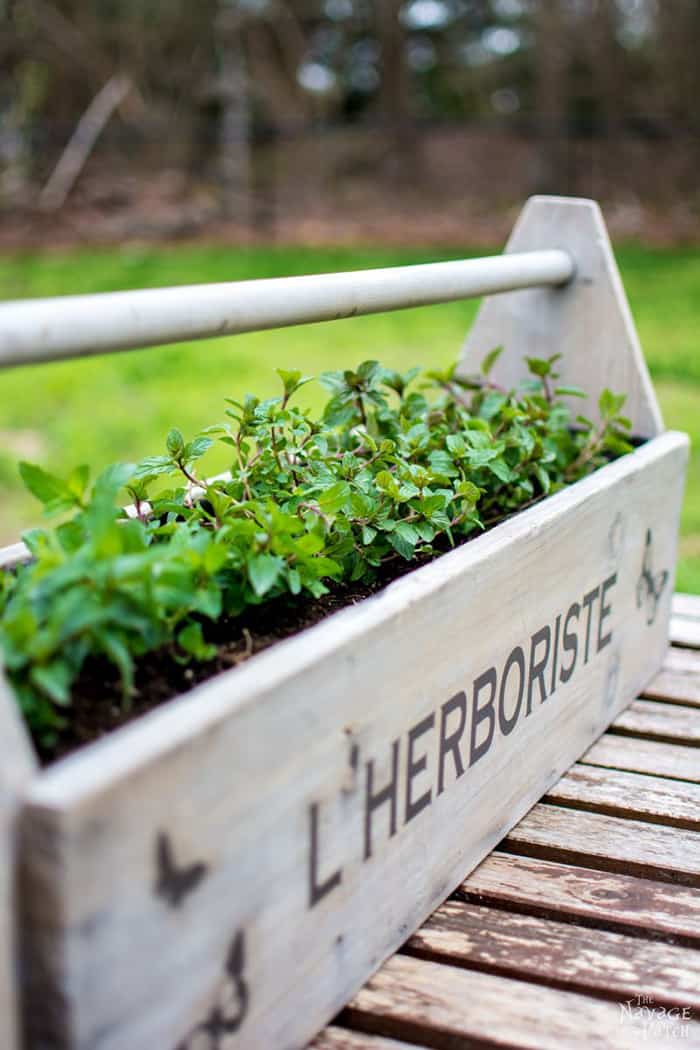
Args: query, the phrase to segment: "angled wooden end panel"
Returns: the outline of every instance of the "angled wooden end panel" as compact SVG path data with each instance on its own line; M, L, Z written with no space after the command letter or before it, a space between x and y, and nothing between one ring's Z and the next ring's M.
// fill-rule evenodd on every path
M34 784L24 813L30 845L25 857L26 943L46 963L30 1016L50 1001L37 1044L74 1050L194 1050L210 1037L245 1050L300 1047L329 1019L600 734L660 666L664 655L687 441L668 433L594 475L390 586L384 593L275 648L49 771Z
M538 288L486 298L464 344L459 370L462 375L477 372L486 353L501 344L504 349L492 372L494 379L510 388L529 376L525 356L544 357L561 353L558 365L562 383L577 386L588 393L587 399L570 399L573 411L598 419L597 400L605 386L617 393L627 393L624 413L630 417L635 435L653 437L664 430L660 410L653 390L600 208L593 200L538 196L527 201L505 249L506 253L561 247L572 255L577 269L573 280L562 289Z
M0 1046L5 1050L20 1050L19 1026L18 949L17 925L16 862L17 818L20 795L36 771L37 765L35 754L1 667L0 668L0 936Z

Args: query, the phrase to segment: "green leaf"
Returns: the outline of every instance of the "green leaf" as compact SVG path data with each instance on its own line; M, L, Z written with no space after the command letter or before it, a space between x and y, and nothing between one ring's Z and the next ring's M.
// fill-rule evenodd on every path
M487 467L502 483L509 483L514 477L513 473L506 463L502 458L497 458L488 462Z
M447 448L453 456L459 458L465 454L466 450L466 444L463 436L460 434L455 435L449 434L446 439Z
M212 445L213 440L203 435L200 435L185 446L182 452L182 457L187 463L197 459L201 458Z
M89 466L82 465L75 468L67 478L66 485L71 494L75 496L76 500L79 504L82 502L86 492L89 480L90 472Z
M323 513L329 515L335 515L345 508L350 499L351 493L350 485L344 481L340 481L326 489L318 498L318 504Z
M375 484L379 491L388 495L391 499L395 501L399 499L399 486L393 475L388 470L384 470L377 473L374 480Z
M280 577L285 563L282 558L268 553L262 553L252 557L247 564L248 577L255 594L259 597L264 596L276 584Z
M538 465L535 469L535 474L544 494L548 494L551 487L551 480L549 474L543 467Z
M372 543L378 534L376 529L368 525L363 525L361 531L361 536L363 545L368 545Z
M133 659L128 645L122 635L116 632L108 631L101 631L98 636L98 640L101 645L106 656L119 669L124 699L128 698L133 689Z
M25 485L34 496L41 502L46 504L71 498L71 494L65 482L36 465L26 462L19 462L19 472Z
M340 394L346 391L346 385L344 374L342 371L322 372L318 377L321 385L334 394Z
M420 521L416 523L415 528L421 539L427 543L431 543L434 538L437 530L427 521Z
M313 377L307 376L302 376L301 371L296 369L288 370L278 368L275 370L282 381L285 395L287 400L299 389L308 382L312 381Z
M133 477L138 480L171 473L175 471L175 467L173 461L170 457L162 456L152 456L141 460L135 469Z
M451 457L445 450L433 450L429 455L429 464L434 474L444 478L458 477L459 473Z
M474 448L469 450L466 457L470 467L474 469L478 469L487 465L499 456L499 450L494 448Z
M622 408L626 400L626 394L616 395L606 387L600 394L598 406L600 414L603 419L611 419L618 415Z
M117 463L107 467L96 479L93 491L93 500L100 500L113 501L120 490L125 487L134 474L135 468L134 464L126 463Z
M397 552L408 561L413 557L415 546L420 540L420 535L415 527L409 523L403 522L397 522L389 538L392 545Z
M216 620L221 615L222 607L222 596L220 588L213 579L208 584L197 589L191 604L191 611L196 611L212 620Z
M228 556L228 548L222 544L216 543L212 543L205 549L203 562L205 571L211 576L217 573L226 563Z
M627 441L620 435L614 432L606 434L604 443L607 450L617 456L626 454L634 450L634 446Z
M181 456L184 450L185 444L183 436L180 430L176 428L171 428L166 439L166 447L169 454L174 458Z
M508 399L507 395L496 391L490 391L485 397L481 405L479 412L480 416L486 420L490 420L498 414L506 403Z
M446 504L448 498L445 494L439 493L424 497L420 501L420 510L423 515L430 518L435 512L442 511Z
M216 645L206 643L203 636L201 623L194 621L185 626L177 635L177 643L183 651L197 660L203 662L214 659L217 653Z
M374 360L368 360L363 362L358 366L357 373L359 379L365 382L370 382L376 379L381 379L382 369L378 362Z
M547 360L534 357L526 357L525 360L531 373L539 377L545 377L551 374L551 363Z
M478 501L481 495L481 489L469 481L462 481L457 486L456 491L458 495L475 505Z
M86 535L83 526L79 524L75 521L71 520L63 523L56 528L56 536L61 546L66 553L72 553L78 551L85 541Z
M482 361L481 370L482 375L488 376L496 362L504 350L503 346L498 346L489 352Z
M30 679L39 689L45 695L56 704L64 706L70 704L70 686L73 676L69 665L60 660L43 666L33 666L30 672Z
M339 396L331 399L327 404L324 413L324 421L328 427L337 427L344 426L354 421L359 419L359 414L353 401Z

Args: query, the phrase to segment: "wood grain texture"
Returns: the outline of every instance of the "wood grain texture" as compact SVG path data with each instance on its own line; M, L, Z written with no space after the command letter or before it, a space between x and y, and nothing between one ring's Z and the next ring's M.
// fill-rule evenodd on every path
M634 875L700 887L700 832L690 831L550 805L538 804L533 807L527 815L506 837L504 846L508 851Z
M692 649L686 649L670 646L667 650L663 661L661 670L690 675L696 675L700 674L700 653Z
M438 1050L469 1050L473 1047L504 1047L534 1050L639 1050L643 1034L639 1024L624 1017L619 1005L583 995L475 971L470 971L398 954L388 961L352 1001L344 1016L353 1027L398 1038L421 1041ZM655 1050L678 1047L678 1038L659 1036L653 1043ZM688 1044L697 1045L700 1038L700 1025L691 1021L688 1030Z
M643 690L643 697L668 704L678 703L700 709L700 658L697 671L683 671L663 669L656 675L652 679ZM686 653L688 650L676 650L680 653Z
M409 1044L391 1039L386 1039L380 1036L374 1036L333 1025L328 1027L309 1044L308 1050L425 1050L425 1048L413 1042Z
M685 744L700 747L700 712L690 706L686 707L666 704L645 699L638 699L622 712L611 726L614 733L664 742Z
M666 653L660 670L644 688L643 695L661 702L678 703L700 708L700 651L670 646Z
M612 873L569 864L497 851L484 860L459 888L458 893L470 900L541 916L561 919L574 923L651 936L676 939L685 944L700 948L700 894L693 888L646 878L641 879L628 874Z
M589 396L582 402L572 398L573 415L581 412L589 418L598 419L598 396L605 387L628 394L624 410L632 421L633 433L650 438L663 430L662 420L600 209L594 201L573 198L533 197L526 203L504 251L508 252L527 251L554 244L570 252L577 266L575 278L563 289L533 289L486 298L466 339L458 369L460 375L478 373L483 359L496 345L505 347L491 374L496 381L510 387L529 377L525 356L545 357L560 353L559 371L567 383L580 387Z
M37 760L27 732L20 718L14 698L0 666L0 740L2 744L2 758L0 762L0 1046L5 1050L19 1050L18 981L18 961L19 939L17 927L18 900L15 876L17 851L17 825L20 794L37 772Z
M615 769L632 771L696 783L700 782L700 755L695 747L646 740L606 733L583 755L581 761L585 763Z
M700 952L690 948L645 941L628 935L583 927L456 901L449 901L439 907L407 943L409 953L454 965L459 965L564 989L591 993L604 998L625 1001L641 993L666 1006L685 1006L700 1011Z
M576 764L553 786L545 797L547 801L559 805L591 810L609 815L626 817L693 830L700 830L700 786L674 780L582 764Z
M639 598L638 584L650 529L656 570L673 566L687 440L667 433L572 487L393 584L379 596L338 614L50 769L32 787L24 813L25 937L33 982L28 999L36 1039L58 1050L129 1050L144 1046L189 1050L233 989L238 1048L293 1047L311 1037L488 852L649 680L665 656L670 583L658 603ZM484 714L509 655L524 645L525 662L536 668L557 621L577 604L577 671L549 695L554 656L532 683L530 714L514 673L499 716ZM157 863L164 835L183 886L193 871L207 871L178 907L171 907ZM586 620L583 602L615 577L604 622ZM560 650L557 669L571 668L572 650Z

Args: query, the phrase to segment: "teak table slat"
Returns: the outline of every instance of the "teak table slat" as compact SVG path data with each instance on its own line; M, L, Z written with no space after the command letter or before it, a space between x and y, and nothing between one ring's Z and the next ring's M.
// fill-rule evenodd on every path
M700 597L675 595L668 653L661 671L634 702L393 957L383 965L332 1024L317 1036L308 1050L407 1050L411 1048L584 1048L700 1047L700 630Z

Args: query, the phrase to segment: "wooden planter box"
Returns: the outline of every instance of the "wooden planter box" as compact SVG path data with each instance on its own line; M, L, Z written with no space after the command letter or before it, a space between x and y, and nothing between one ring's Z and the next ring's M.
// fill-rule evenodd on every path
M635 452L351 607L40 773L6 687L0 708L12 761L3 774L6 859L2 900L6 1042L13 1040L13 929L19 931L27 1046L81 1050L270 1050L303 1046L601 733L656 672L665 653L687 445L684 435L658 432ZM604 386L619 367L626 369L636 432L651 436L660 430L657 411L616 285L606 338L617 339L617 355L588 388ZM500 299L505 329L515 317L533 342L542 326L538 293L520 292ZM494 333L493 299L486 304L470 338L474 354ZM522 322L520 296L534 295L531 329ZM12 871L17 885L16 910L12 910ZM567 325L564 310L548 326Z

